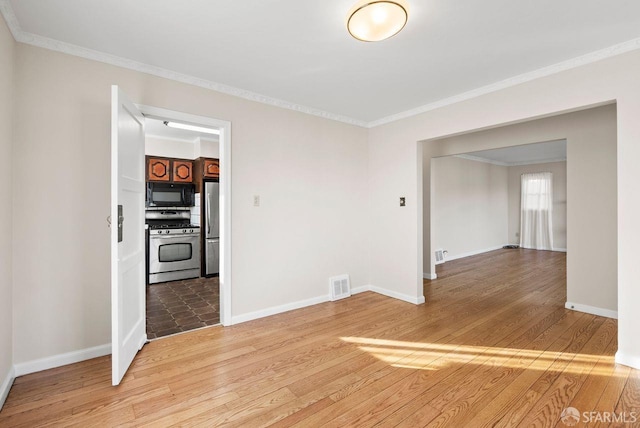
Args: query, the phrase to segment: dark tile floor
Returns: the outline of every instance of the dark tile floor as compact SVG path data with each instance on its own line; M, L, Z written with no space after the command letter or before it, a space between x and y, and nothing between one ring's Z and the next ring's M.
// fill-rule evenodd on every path
M212 278L200 278L147 285L146 301L147 309L146 317L147 333L148 338L152 339L211 325L219 324L219 277Z

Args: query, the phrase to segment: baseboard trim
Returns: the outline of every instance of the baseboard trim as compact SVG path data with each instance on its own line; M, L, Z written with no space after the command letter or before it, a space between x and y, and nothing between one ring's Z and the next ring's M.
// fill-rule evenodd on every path
M424 295L417 297L412 296L375 286L370 286L370 291L375 292L382 295L400 300L417 305L425 303L425 299Z
M423 279L427 279L432 280L437 279L437 275L436 273L430 274L432 273L423 273Z
M599 316L616 319L618 318L618 313L617 311L580 304L569 302L565 302L565 308L572 310L586 313Z
M446 261L450 261L459 259L472 256L481 254L492 251L498 250L503 248L503 245L487 248L480 250L476 250L469 252L464 253L453 256L448 255L445 260Z
M640 357L636 356L632 356L624 353L618 350L615 355L615 362L632 368L640 370Z
M552 251L558 252L562 252L566 253L567 251L567 249L565 248L553 248Z
M238 324L298 309L330 301L330 296L326 295L273 307L232 317L232 325ZM410 303L418 305L426 302L424 296L414 297L393 291L371 285L358 286L350 290L352 295L370 291L389 297L395 298Z
M365 286L356 287L351 289L351 293L352 295L357 294L364 292L371 291L371 285L363 285Z
M14 365L14 375L17 377L74 363L111 354L112 349L110 344L105 344L99 346L66 353L31 361L20 363Z
M329 294L308 299L272 307L232 317L232 325L233 325L250 321L265 317L282 313L297 309L299 309L321 303L330 301Z
M11 388L15 379L15 370L13 365L8 372L6 377L0 386L0 410L1 410L5 402Z

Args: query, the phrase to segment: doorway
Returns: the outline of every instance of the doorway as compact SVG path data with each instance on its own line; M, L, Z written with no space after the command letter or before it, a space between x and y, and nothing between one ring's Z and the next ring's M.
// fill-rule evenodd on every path
M146 118L145 139L145 153L148 159L155 158L177 163L185 161L192 167L193 179L187 186L192 183L194 190L192 207L147 207L147 212L162 213L163 218L178 214L181 220L168 220L168 226L160 220L148 220L149 223L157 222L147 231L147 272L157 271L159 263L152 263L153 258L167 266L178 265L178 257L197 259L197 269L171 271L147 276L146 295L147 335L150 340L186 331L220 324L229 325L231 316L230 239L230 122L147 106L137 106ZM219 228L216 264L218 268L214 270L206 267L207 253L204 234L209 226L205 213L206 198L204 194L204 183L214 180L220 192L214 203L218 207L216 211ZM210 179L198 172L198 168L203 168L203 159L217 161L216 179ZM171 127L172 123L204 128L180 129ZM198 237L191 239L199 245L187 246L190 232ZM174 236L173 243L169 238L175 229L177 234L186 231L186 235ZM169 242L160 245L160 238ZM152 234L163 233L159 237Z
M431 191L431 171L433 158L471 152L480 153L512 146L524 147L533 143L566 140L567 163L566 168L566 244L558 243L558 250L567 250L566 308L608 317L617 317L617 212L616 189L617 165L616 104L610 104L539 119L422 142L423 168L423 212L424 216L423 241L424 279L436 279L437 234L432 213L434 197ZM515 243L517 228L512 228L508 235L505 244ZM598 266L595 271L584 267Z
M548 250L566 252L566 217L567 213L566 178L567 159L566 140L558 140L431 158L431 195L432 247L439 252L436 262L436 270L446 262L511 246L520 246L521 214L521 175L546 172L551 175L552 188L550 194L553 201L547 209L552 215L546 224L551 231L552 245Z

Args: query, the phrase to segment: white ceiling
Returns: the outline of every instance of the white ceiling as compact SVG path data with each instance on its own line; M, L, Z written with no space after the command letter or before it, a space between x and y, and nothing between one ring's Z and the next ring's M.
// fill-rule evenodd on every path
M148 136L181 141L195 143L198 138L205 141L218 142L219 138L217 135L193 131L174 128L164 125L164 121L155 118L145 117L145 135Z
M379 43L360 42L350 37L345 28L346 14L356 0L244 0L240 1L206 0L177 1L173 0L0 0L0 8L17 40L181 80L263 102L364 126L372 126L501 87L510 85L640 47L640 0L542 0L530 1L498 0L471 1L433 0L410 0L410 16L406 28L398 35Z
M548 142L522 145L490 150L472 152L455 156L467 159L490 163L498 165L507 166L534 164L563 161L567 160L566 144L566 140L560 140Z

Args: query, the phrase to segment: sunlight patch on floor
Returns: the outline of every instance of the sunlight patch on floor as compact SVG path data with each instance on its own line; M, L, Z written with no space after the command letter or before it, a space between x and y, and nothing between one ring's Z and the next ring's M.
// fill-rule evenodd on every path
M552 351L506 348L475 346L455 344L446 344L411 342L369 338L353 337L340 337L345 342L355 344L361 350L395 367L425 370L437 370L455 364L475 364L480 365L544 371L549 370L554 363L559 366L553 370L577 374L611 375L612 368L614 364L614 357L606 355L594 355Z

